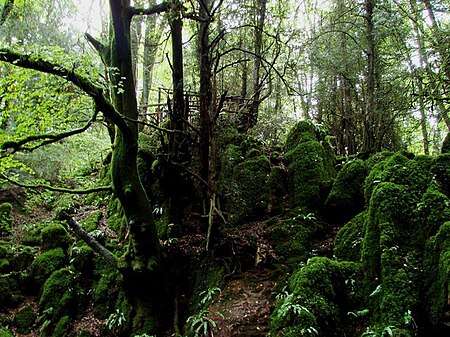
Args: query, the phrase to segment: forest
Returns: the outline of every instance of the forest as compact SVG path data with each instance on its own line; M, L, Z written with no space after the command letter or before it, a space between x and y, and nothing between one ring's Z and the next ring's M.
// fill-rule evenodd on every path
M450 336L450 19L450 1L444 0L52 0L0 0L0 337L24 336L29 337L297 337L401 337Z

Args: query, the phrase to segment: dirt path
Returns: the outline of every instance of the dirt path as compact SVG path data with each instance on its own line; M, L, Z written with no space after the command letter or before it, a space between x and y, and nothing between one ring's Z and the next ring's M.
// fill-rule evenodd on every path
M268 320L273 307L273 294L276 284L271 280L272 272L271 270L256 268L241 274L239 278L229 280L226 285L218 301L210 307L210 312L221 312L225 318L216 317L216 322L219 330L213 336L220 337L258 337L266 336L269 331Z

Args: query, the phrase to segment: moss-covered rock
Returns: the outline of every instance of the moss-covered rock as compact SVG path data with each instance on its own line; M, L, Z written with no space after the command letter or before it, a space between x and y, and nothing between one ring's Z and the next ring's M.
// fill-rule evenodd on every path
M14 324L16 328L16 331L21 334L26 334L30 332L32 330L36 320L37 316L34 310L31 306L28 305L18 310L14 317Z
M72 243L72 239L64 227L60 224L50 224L42 229L41 234L42 246L45 251L60 247L66 252L68 248L71 243Z
M277 336L315 335L324 336L341 336L349 334L352 330L349 320L348 312L355 310L359 304L359 297L355 291L357 287L357 281L360 277L359 265L351 262L339 262L320 257L315 257L308 260L307 264L296 271L290 279L288 288L277 297L276 306L270 319L271 333Z
M288 152L295 149L298 145L305 142L314 141L318 141L318 134L315 127L311 122L305 121L299 121L289 132L285 144L285 151Z
M46 311L47 312L51 311L51 316L48 318L54 323L64 316L74 314L74 310L77 308L76 299L76 276L73 270L69 268L62 268L52 273L43 286L39 300L39 310L42 312Z
M32 246L40 246L41 244L41 233L42 229L46 226L43 224L33 224L31 225L24 225L24 234L22 238L22 243L23 245Z
M351 261L355 262L359 262L361 257L361 245L364 234L364 224L366 217L366 212L362 212L356 216L340 229L336 235L334 247L334 254L337 259Z
M70 253L71 255L71 262L76 270L87 275L91 275L93 271L94 267L94 254L93 249L86 245L82 245L80 246L76 246L72 248Z
M55 327L53 333L52 337L64 337L68 336L70 330L70 326L71 320L69 316L63 316L58 322Z
M425 291L425 298L426 312L428 316L429 330L433 332L438 331L445 322L445 308L449 311L448 302L450 295L449 283L450 277L450 221L447 221L440 227L438 232L427 241L426 246L424 264L424 269L426 274L426 278L424 287Z
M270 164L268 159L264 156L260 156L245 161L234 167L230 186L231 194L226 205L226 208L229 214L229 222L233 224L238 224L256 217L264 213L267 209L269 198L267 183L268 177L270 170Z
M450 153L450 131L446 136L444 140L442 145L441 152L442 154L446 153Z
M31 286L36 290L40 288L51 274L55 271L63 267L66 263L66 256L62 248L58 247L47 251L37 256L30 266L29 276L32 283Z
M91 232L97 229L102 218L103 218L103 214L102 211L98 210L94 211L81 221L80 224L83 229L88 232Z
M0 337L14 337L11 331L8 329L4 327L0 327Z
M299 144L293 149L286 153L285 157L288 164L288 182L290 190L291 201L294 207L303 207L309 209L316 209L320 207L324 200L324 194L327 193L335 173L334 166L334 160L320 143L316 139L311 141L303 142Z
M268 208L268 212L280 212L284 209L285 197L287 193L287 171L283 167L279 166L274 166L271 170L269 175L268 182L270 197Z
M13 220L11 216L11 212L13 208L11 204L7 202L0 204L0 237L3 236L9 235L11 231L12 227L12 222Z
M443 193L450 197L450 153L445 153L436 157L433 162L431 170L434 175L439 187Z
M325 203L326 215L328 219L338 223L343 223L349 220L354 216L362 211L364 207L364 197L363 188L365 179L367 175L367 170L363 161L359 159L346 163L338 173L334 182L330 193L327 198Z
M0 275L0 311L8 307L12 307L16 305L18 301L18 297L20 293L18 283L14 277L10 274L6 274L4 275Z
M99 279L94 286L93 291L92 298L94 306L94 315L98 318L102 319L106 319L113 310L115 306L115 302L118 294L119 288L119 276L116 271L112 269L108 266L104 264L104 261L100 261L96 257L96 267L93 274L98 273Z

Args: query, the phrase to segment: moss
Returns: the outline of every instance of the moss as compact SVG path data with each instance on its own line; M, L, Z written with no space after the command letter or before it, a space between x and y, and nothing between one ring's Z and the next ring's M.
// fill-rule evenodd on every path
M31 264L34 259L37 249L35 248L30 247L26 246L16 246L15 251L11 259L12 260L13 270L17 272L20 272L26 270Z
M342 336L349 332L344 329L352 329L347 325L348 313L358 306L359 300L355 290L357 286L356 283L360 276L358 264L350 262L339 262L320 257L315 257L310 259L306 265L298 269L290 278L288 290L279 296L269 322L272 334L279 336L295 336L294 332L308 331L313 334L313 328L319 336Z
M255 158L247 160L237 165L234 169L230 187L232 192L226 205L229 215L229 222L233 224L237 224L254 218L263 214L267 208L269 199L267 181L270 170L270 164L268 159L264 156L260 156ZM256 190L255 186L259 186Z
M440 155L436 157L432 165L431 171L434 175L439 187L443 193L450 197L450 153L446 153Z
M279 212L283 210L284 198L287 193L287 171L283 167L279 166L275 166L271 169L268 180L268 184L270 192L270 199L268 207L269 212Z
M362 212L356 216L340 229L336 235L334 247L334 254L338 259L351 261L355 262L359 262L361 257L361 245L363 236L364 224L366 216L366 212Z
M94 306L94 315L98 318L102 319L106 319L115 306L115 299L117 295L118 291L118 276L116 271L111 270L107 269L103 269L103 272L99 280L95 286L93 292L93 296L92 298Z
M386 151L381 151L383 152L378 152L369 157L365 162L368 172L369 171L377 164L383 161L384 161L390 157L394 154L394 152Z
M288 164L288 184L291 189L290 193L292 203L294 207L304 207L310 209L316 209L321 206L323 197L323 192L331 185L331 181L335 173L332 163L334 159L328 157L323 146L318 141L310 141L301 143L292 150L286 153L286 160Z
M285 144L285 151L288 152L293 150L300 144L306 142L313 141L317 141L318 137L315 126L311 122L305 121L299 121L289 132Z
M53 322L57 322L63 316L72 314L76 308L76 276L72 270L68 268L63 268L52 273L45 283L42 289L41 295L39 299L39 310L42 312L51 309L51 316L50 320Z
M11 331L6 328L2 327L0 327L0 337L13 337L13 335Z
M366 167L363 161L359 159L347 162L338 173L332 187L331 191L326 200L325 205L328 216L334 222L344 223L363 210L364 206L364 199L363 188L365 179L367 175Z
M25 225L24 228L25 229L24 234L22 238L22 243L23 245L32 246L40 246L41 244L41 233L42 229L46 226L43 224L34 224L32 225Z
M19 288L18 283L10 273L5 275L0 275L0 310L8 307L12 307L17 304L17 296L19 292Z
M245 157L246 159L250 159L258 157L262 155L263 155L261 149L257 148L251 148L246 152Z
M373 166L373 167L365 181L364 188L364 194L367 205L375 186L382 182L391 182L405 187L413 193L419 195L425 192L430 184L432 179L430 172L432 161L426 156L419 156L413 160L406 157L401 153L396 153L387 159Z
M60 247L66 252L68 248L71 243L72 243L72 239L64 227L60 224L50 224L42 229L41 233L42 243L43 248L45 251Z
M68 336L69 330L70 332L70 324L71 320L69 316L63 316L58 322L55 327L53 333L52 337L63 337Z
M80 224L85 231L90 232L91 232L97 229L102 218L103 218L103 214L102 211L98 210L91 213L84 219L80 223Z
M77 335L76 337L92 337L91 333L87 330L81 330Z
M13 220L11 216L11 212L13 208L11 204L6 202L0 204L0 237L3 236L9 235L11 231L12 227L12 222Z
M84 245L77 247L73 247L71 251L71 262L77 271L81 272L87 275L92 274L94 266L94 253L92 249L86 245Z
M428 323L431 331L436 331L444 322L444 314L449 296L450 264L450 222L446 221L440 228L436 235L432 237L427 241L426 246L424 264L424 270L426 271L425 290L425 299L426 311L428 318Z
M61 268L65 265L66 261L66 256L62 248L58 247L47 251L37 256L30 266L30 277L32 282L34 286L39 288L52 273L57 270Z
M27 305L21 309L15 314L14 319L14 324L18 333L22 334L26 334L30 332L32 329L35 323L37 316L34 310L31 306Z

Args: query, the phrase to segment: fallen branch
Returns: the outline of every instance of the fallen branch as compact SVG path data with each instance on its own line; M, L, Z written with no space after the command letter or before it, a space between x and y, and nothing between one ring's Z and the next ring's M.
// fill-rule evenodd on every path
M77 237L82 240L97 253L102 257L112 266L116 269L118 269L118 258L103 246L93 237L80 226L70 215L63 211L60 214L60 218L68 223L69 226L74 232Z

